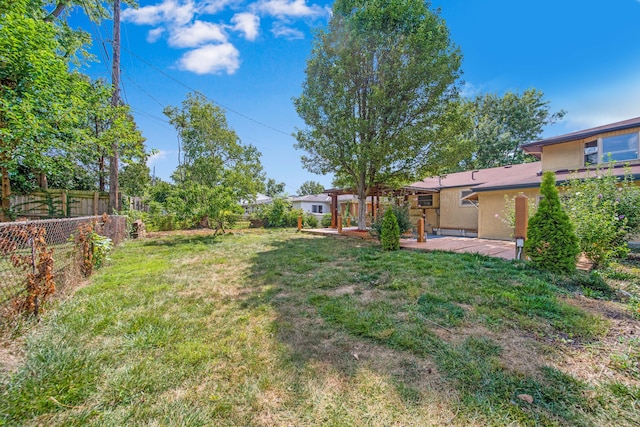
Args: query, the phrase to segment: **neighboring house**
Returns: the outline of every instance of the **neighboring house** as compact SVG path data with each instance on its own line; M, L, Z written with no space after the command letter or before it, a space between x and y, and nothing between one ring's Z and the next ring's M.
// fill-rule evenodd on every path
M524 144L520 147L540 160L536 162L449 174L443 177L427 178L404 188L411 193L411 212L414 219L425 216L427 232L471 236L477 236L481 238L509 240L514 231L503 222L505 206L505 196L512 198L520 193L538 200L542 172L551 171L556 173L557 182L566 181L576 173L584 175L587 171L612 160L616 161L614 171L615 175L624 175L624 165L628 164L635 179L640 179L640 117Z
M311 214L319 220L321 220L324 214L329 214L331 211L331 198L325 194L321 194L317 195L294 196L289 199L294 209L300 209L305 213Z
M260 205L269 204L272 202L272 198L263 194L258 193L255 200L249 201L244 200L240 202L240 204L244 210L244 215L249 216L257 211Z

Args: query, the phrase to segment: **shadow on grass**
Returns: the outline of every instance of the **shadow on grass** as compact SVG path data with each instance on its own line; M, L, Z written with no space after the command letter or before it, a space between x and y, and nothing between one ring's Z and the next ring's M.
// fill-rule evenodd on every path
M520 423L525 425L552 424L592 425L589 415L596 410L597 404L588 398L588 385L553 368L544 366L521 370L504 362L502 345L483 334L483 328L498 324L519 335L542 334L571 335L581 340L592 340L602 333L602 325L585 313L559 301L560 290L547 283L548 277L515 263L478 255L437 252L427 254L409 251L383 252L374 243L330 238L294 238L275 243L273 250L256 254L252 264L252 287L256 292L244 294L244 306L271 305L277 310L279 317L275 326L278 339L291 349L290 361L302 367L314 361L326 362L346 376L354 376L363 363L392 378L398 393L408 405L418 403L425 392L438 392L438 387L449 388L459 397L459 417L501 425Z
M174 247L193 244L200 244L207 245L218 244L221 238L225 238L223 234L214 236L212 229L211 234L197 235L199 234L187 235L182 234L180 235L171 235L154 238L144 239L139 241L141 246L148 247L160 247L164 248L169 247Z

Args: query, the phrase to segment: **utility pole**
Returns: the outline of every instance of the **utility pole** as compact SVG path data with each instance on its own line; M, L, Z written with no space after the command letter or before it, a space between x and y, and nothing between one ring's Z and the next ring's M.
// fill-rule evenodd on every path
M118 107L120 102L119 90L120 82L120 0L114 0L113 17L113 39L112 84L113 88L112 99L112 107ZM118 140L112 141L112 153L110 159L109 184L109 213L111 214L120 210L118 178Z

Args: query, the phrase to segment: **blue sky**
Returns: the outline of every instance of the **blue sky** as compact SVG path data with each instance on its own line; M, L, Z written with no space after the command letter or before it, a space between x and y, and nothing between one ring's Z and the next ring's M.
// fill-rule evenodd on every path
M137 122L147 140L147 148L159 150L149 162L158 177L167 180L177 165L178 151L177 134L161 112L165 105L179 106L189 91L197 90L226 109L228 122L243 142L255 145L262 154L262 162L267 176L286 183L286 191L292 195L305 180L315 180L330 188L332 177L315 175L303 170L300 161L301 151L294 149L291 133L304 125L295 112L291 99L300 94L306 60L311 50L314 29L326 27L332 2L307 0L140 0L137 11L124 6L122 30L122 75L123 97L132 108ZM543 91L553 111L563 109L568 112L564 120L546 130L544 136L555 135L640 116L640 38L637 27L640 17L640 0L613 0L609 2L586 0L519 2L503 0L441 0L432 2L432 8L439 8L450 30L452 41L461 48L464 58L463 66L464 94L470 96L491 92L522 91L532 87ZM99 59L84 70L92 76L110 79L109 48L111 21L98 26L82 23L94 38L93 51Z

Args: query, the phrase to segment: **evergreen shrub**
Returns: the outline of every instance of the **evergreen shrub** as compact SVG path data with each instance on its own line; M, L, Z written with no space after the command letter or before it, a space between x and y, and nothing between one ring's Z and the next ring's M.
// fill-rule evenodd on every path
M561 204L559 194L555 184L555 173L546 171L543 176L540 191L543 197L540 201L538 209L529 221L525 246L525 251L532 264L536 268L556 273L570 273L575 271L577 257L580 252L578 240L575 233L573 225Z
M399 250L400 232L400 228L397 221L396 217L392 209L387 209L383 217L382 226L380 236L381 243L384 250Z

